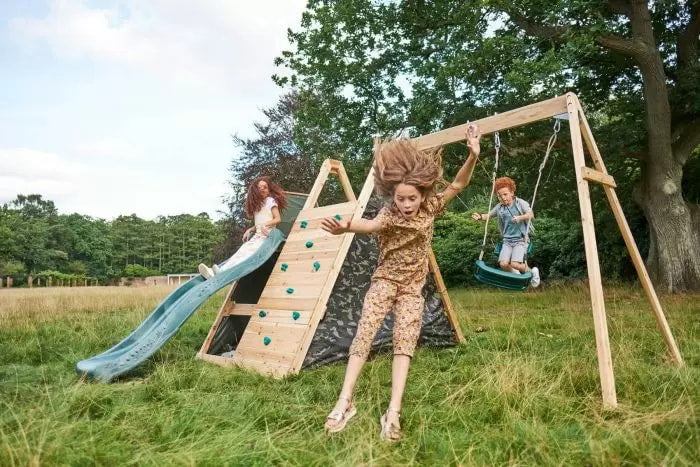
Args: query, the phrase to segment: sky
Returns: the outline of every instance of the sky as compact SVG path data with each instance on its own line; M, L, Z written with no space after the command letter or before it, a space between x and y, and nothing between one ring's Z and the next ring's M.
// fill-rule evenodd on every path
M160 215L209 213L215 219L224 211L223 196L228 192L229 166L238 153L231 140L233 134L252 138L254 121L264 121L261 109L272 106L283 91L269 77L279 71L272 60L288 47L287 28L297 29L306 0L148 0L91 1L71 0L0 0L0 205L13 200L17 194L38 193L55 202L60 213L78 213L106 219L133 213L148 220Z

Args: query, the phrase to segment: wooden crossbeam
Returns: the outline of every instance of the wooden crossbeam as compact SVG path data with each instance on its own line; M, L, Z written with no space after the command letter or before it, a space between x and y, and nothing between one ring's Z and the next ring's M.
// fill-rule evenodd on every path
M586 180L592 182L598 183L609 187L616 188L616 184L614 178L609 175L590 168L585 166L581 168L582 177Z
M488 117L472 122L478 125L483 135L524 125L552 117L552 116L567 112L566 96L559 96L554 98L509 111L504 113ZM429 149L465 140L465 132L469 123L456 126L412 139L420 150Z

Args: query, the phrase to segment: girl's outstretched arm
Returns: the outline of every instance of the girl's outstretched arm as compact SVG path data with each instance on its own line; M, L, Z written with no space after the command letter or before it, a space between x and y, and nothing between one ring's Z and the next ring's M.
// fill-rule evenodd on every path
M454 180L441 194L445 204L446 204L467 186L470 181L480 153L480 140L481 136L479 127L475 124L469 124L465 133L469 152L469 156L458 172Z
M362 218L349 221L347 221L342 224L334 218L326 218L322 220L321 225L322 229L334 235L339 235L347 232L360 233L370 233L377 232L381 229L381 224L376 218L371 220Z

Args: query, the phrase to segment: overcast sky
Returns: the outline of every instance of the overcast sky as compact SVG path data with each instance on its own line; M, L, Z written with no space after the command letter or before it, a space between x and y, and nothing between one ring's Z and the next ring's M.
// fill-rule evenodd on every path
M149 220L158 215L207 212L215 218L217 210L223 210L222 197L227 191L228 166L236 153L230 135L253 136L252 122L263 120L260 109L274 104L282 91L272 83L273 59L288 47L287 28L297 28L306 0L152 0L146 1L0 0L0 204L13 200L17 194L39 193L54 201L62 214L75 212L108 219L131 212Z

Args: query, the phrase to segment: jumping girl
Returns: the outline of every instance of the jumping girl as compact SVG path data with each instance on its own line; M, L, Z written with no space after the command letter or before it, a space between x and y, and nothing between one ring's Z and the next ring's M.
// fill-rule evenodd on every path
M466 134L469 156L458 172L454 181L440 194L435 193L436 184L442 180L441 153L419 151L409 140L401 139L388 141L380 145L375 152L374 173L376 188L379 194L390 200L389 206L382 208L374 220L356 219L341 224L334 218L323 219L322 228L335 235L346 233L377 233L380 249L378 263L366 296L356 335L350 348L350 355L343 385L336 405L327 417L325 428L328 433L343 430L347 423L356 413L353 397L353 391L362 368L369 354L372 342L386 315L393 310L394 316L393 342L394 350L391 399L387 410L380 418L381 429L380 438L394 442L401 437L399 417L409 366L420 333L424 301L421 292L428 273L428 258L432 240L434 218L442 214L446 204L468 185L480 152L480 133L477 125L469 125Z

